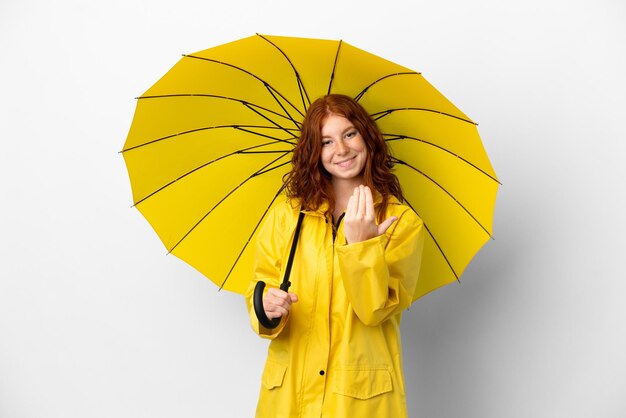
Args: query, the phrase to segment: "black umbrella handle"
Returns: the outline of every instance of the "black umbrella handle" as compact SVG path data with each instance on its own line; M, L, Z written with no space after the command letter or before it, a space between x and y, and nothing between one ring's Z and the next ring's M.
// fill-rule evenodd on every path
M264 290L266 283L262 281L258 281L256 285L254 290L253 303L256 315L258 319L260 324L264 327L268 329L274 329L279 325L281 321L281 317L270 319L266 314L263 305L263 298ZM287 281L287 286L281 285L281 290L288 291L290 283Z
M253 304L255 312L260 324L267 329L274 329L281 323L281 317L271 319L267 317L263 305L263 296L266 283L262 281L258 281L255 287L253 297ZM291 284L289 278L293 261L302 223L304 217L304 213L300 212L297 223L292 244L283 279L279 289L287 292Z

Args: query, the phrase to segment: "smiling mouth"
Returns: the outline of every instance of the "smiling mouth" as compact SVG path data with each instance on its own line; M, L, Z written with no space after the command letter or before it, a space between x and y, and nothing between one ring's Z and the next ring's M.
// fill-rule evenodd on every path
M354 157L335 163L335 164L341 167L344 167L349 165L353 162L356 157Z

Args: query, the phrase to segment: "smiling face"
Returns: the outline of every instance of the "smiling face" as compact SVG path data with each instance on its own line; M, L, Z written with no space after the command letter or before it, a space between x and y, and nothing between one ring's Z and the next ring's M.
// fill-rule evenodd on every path
M345 180L358 185L362 183L363 173L367 157L367 151L365 143L362 136L352 123L344 117L333 114L331 114L324 119L321 132L322 138L321 162L323 166L331 176L333 182Z

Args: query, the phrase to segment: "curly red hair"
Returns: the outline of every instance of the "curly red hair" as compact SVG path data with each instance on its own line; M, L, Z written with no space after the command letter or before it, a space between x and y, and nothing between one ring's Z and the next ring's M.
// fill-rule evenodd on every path
M382 195L382 201L378 206L378 222L383 222L390 195L403 202L403 197L400 184L396 176L391 172L392 164L388 148L378 127L366 110L357 102L348 96L336 94L331 94L322 97L313 102L308 109L302 124L300 136L294 150L292 160L293 168L284 178L286 194L291 199L298 199L305 210L316 210L326 201L329 205L329 212L334 207L335 201L330 175L324 168L321 162L322 140L321 130L325 119L331 114L341 116L351 121L362 137L367 149L367 156L363 174L363 183Z

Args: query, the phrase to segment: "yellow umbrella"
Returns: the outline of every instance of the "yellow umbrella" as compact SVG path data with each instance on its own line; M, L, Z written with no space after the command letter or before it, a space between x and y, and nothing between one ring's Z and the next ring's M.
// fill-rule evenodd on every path
M391 148L395 163L395 173L400 180L407 202L424 221L427 232L423 262L414 299L458 279L473 256L490 237L498 181L483 147L475 124L418 73L340 41L257 35L185 56L138 100L133 122L122 152L128 169L135 206L151 224L169 252L186 261L222 288L244 294L252 276L253 240L259 224L282 190L282 176L290 170L291 155L306 108L314 99L329 93L345 94L357 99L376 120Z

